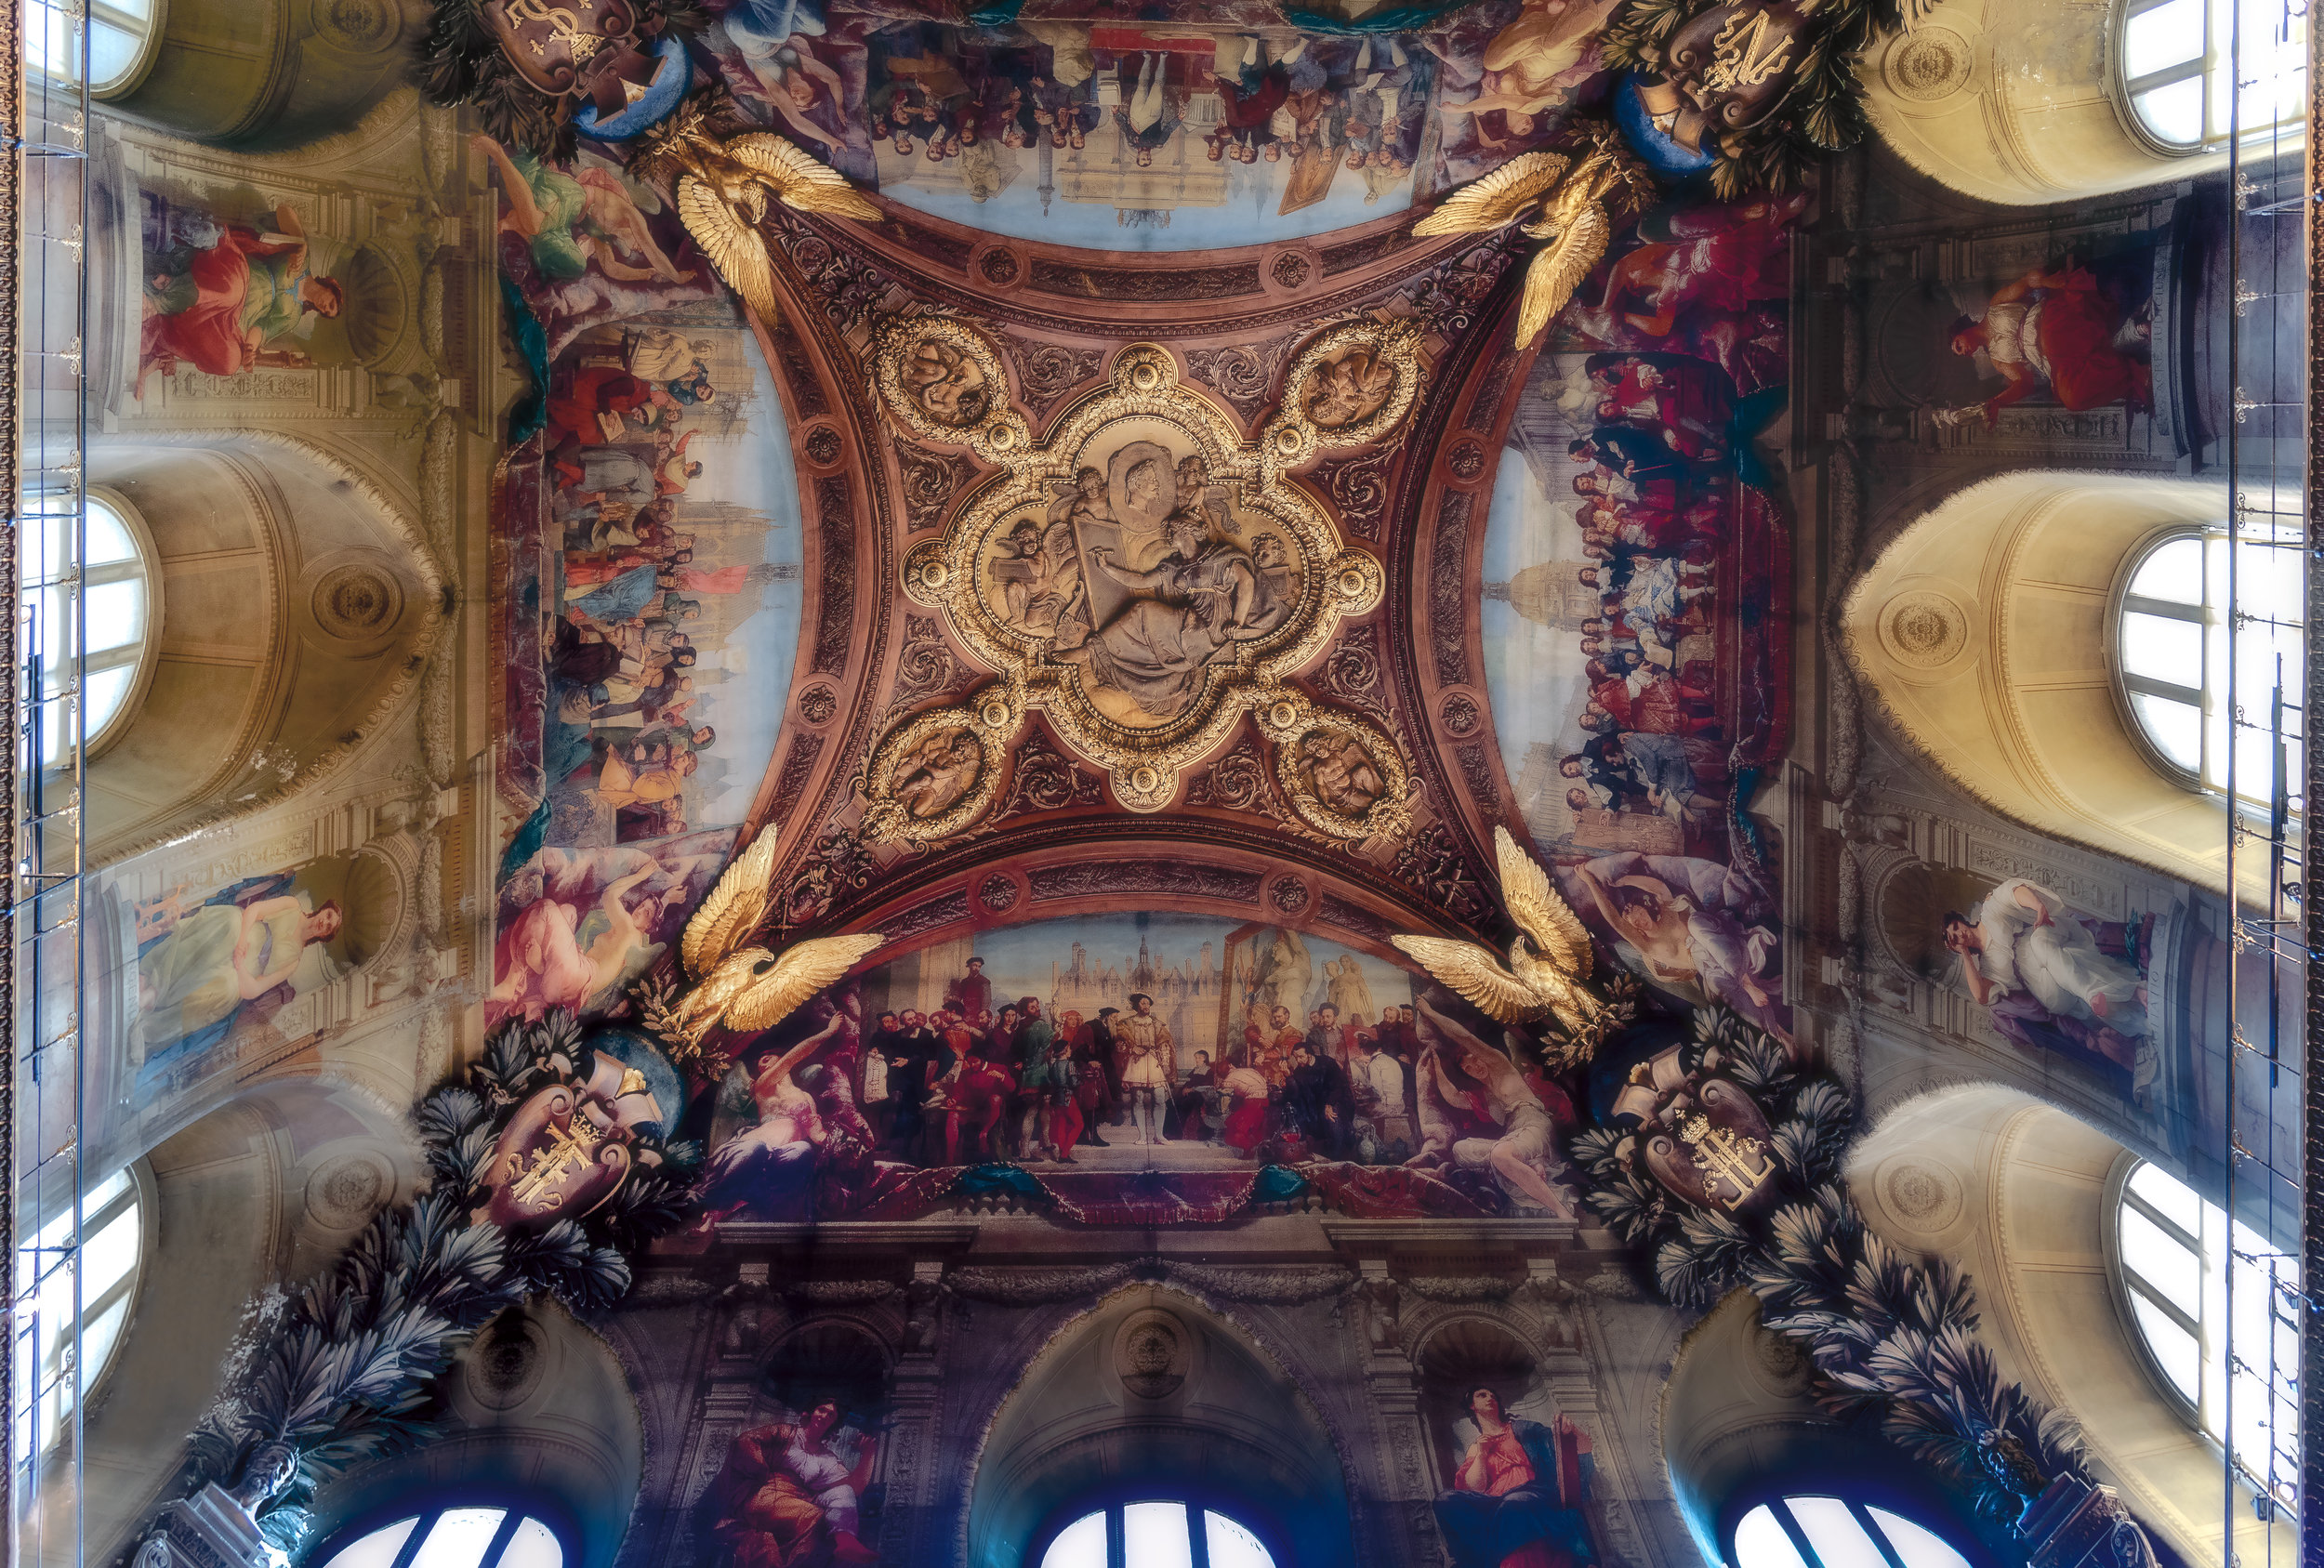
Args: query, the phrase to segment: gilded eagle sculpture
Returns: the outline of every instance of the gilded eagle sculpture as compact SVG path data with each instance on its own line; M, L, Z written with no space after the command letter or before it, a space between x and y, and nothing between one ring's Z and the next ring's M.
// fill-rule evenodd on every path
M631 172L634 177L671 186L680 219L720 274L763 321L773 322L780 312L773 286L773 261L759 230L772 200L799 211L877 220L881 210L844 177L777 134L752 130L720 138L708 112L690 105L652 136Z
M1512 942L1506 964L1486 947L1458 940L1406 935L1393 936L1393 943L1419 962L1438 981L1498 1021L1525 1023L1551 1016L1573 1042L1593 1044L1607 1006L1585 985L1593 963L1590 935L1576 914L1552 889L1547 875L1515 842L1505 827L1495 828L1502 901L1520 933Z
M1527 236L1548 242L1536 252L1528 266L1515 332L1516 348L1532 345L1605 253L1619 217L1633 216L1652 201L1657 189L1647 169L1623 149L1611 126L1591 125L1582 132L1591 146L1577 164L1559 152L1525 153L1451 194L1412 231L1421 236L1497 231L1538 209L1540 217L1524 228Z
M762 830L747 850L725 870L707 900L688 921L680 947L683 971L693 983L674 995L646 992L641 998L645 1019L681 1056L710 1073L723 1059L704 1045L713 1025L736 1033L751 1033L773 1027L820 990L838 980L885 940L877 932L800 940L778 953L763 946L743 945L764 919L772 899L772 880L779 842L772 827Z

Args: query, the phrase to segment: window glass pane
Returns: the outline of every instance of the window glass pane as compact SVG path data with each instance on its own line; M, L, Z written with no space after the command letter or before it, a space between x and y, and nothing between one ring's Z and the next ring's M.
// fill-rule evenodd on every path
M2127 78L2135 79L2194 59L2203 49L2203 0L2170 0L2170 3L2132 18L2124 28L2123 70Z
M1101 1512L1087 1515L1069 1525L1052 1540L1042 1561L1042 1568L1106 1568L1105 1515Z
M496 1509L460 1509L447 1510L439 1517L413 1560L412 1568L478 1568L507 1510Z
M2154 1288L2156 1293L2193 1318L2201 1311L2198 1257L2139 1212L2126 1207L2121 1214L2119 1235L2121 1260L2127 1271Z
M1145 1502L1129 1504L1125 1509L1125 1568L1192 1568L1192 1549L1185 1506L1178 1502Z
M2197 604L2202 602L2202 541L2188 535L2164 544L2152 551L2134 574L2129 591L2135 596L2172 602Z
M1233 1520L1215 1512L1205 1512L1208 1548L1210 1568L1274 1568L1273 1559L1255 1535Z
M2132 612L2122 615L2119 644L2122 665L2127 673L2193 688L2199 687L2202 678L2203 626L2198 622Z
M1885 1558L1843 1500L1835 1497L1789 1497L1785 1500L1824 1568L1890 1568Z
M1918 1523L1882 1509L1872 1508L1868 1510L1906 1568L1969 1568L1965 1559L1941 1537Z
M84 1241L81 1265L85 1302L99 1295L135 1268L140 1237L139 1210L132 1205Z
M2299 556L2295 550L2273 544L2246 541L2238 547L2236 596L2239 606L2249 615L2298 622L2304 613Z
M123 1166L91 1189L84 1200L84 1210L87 1213L99 1212L134 1189L134 1179L128 1168Z
M2127 1188L2190 1236L2200 1236L2203 1204L2193 1190L2155 1165L2142 1163L2126 1182Z
M2131 701L2134 715L2148 738L2171 762L2191 773L2200 771L2202 725L2200 711L2191 705L2144 693L2132 693Z
M112 720L126 699L137 669L132 665L95 673L88 677L84 691L85 703L91 734L97 734Z
M521 1523L498 1561L495 1568L561 1568L562 1551L555 1534L538 1520L527 1517Z
M137 552L127 528L115 512L100 499L91 496L86 507L85 528L86 549L85 563L92 565L135 558Z
M139 36L104 21L92 21L89 33L90 78L92 86L101 88L115 85L136 61L141 40Z
M103 1373L126 1321L131 1300L125 1296L100 1312L82 1329L80 1352L84 1369L80 1384L84 1392L93 1390Z
M2150 1351L2178 1392L2192 1404L2198 1398L2200 1358L2196 1339L2151 1301L2133 1292L2131 1297L2133 1312Z
M1737 1568L1807 1568L1792 1539L1768 1505L1763 1504L1750 1510L1736 1526L1733 1545Z
M2151 133L2166 143L2192 146L2201 141L2203 133L2203 81L2198 76L2134 96L2132 104Z
M361 1538L337 1553L324 1568L390 1568L406 1538L418 1522L413 1517L387 1526Z
M141 635L143 626L144 585L137 580L91 586L86 588L86 652L93 653L132 643Z

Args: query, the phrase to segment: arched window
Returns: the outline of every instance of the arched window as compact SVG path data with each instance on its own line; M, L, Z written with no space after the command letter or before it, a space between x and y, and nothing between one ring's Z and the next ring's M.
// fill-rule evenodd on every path
M2128 0L2122 8L2117 53L2119 87L2140 129L2165 152L2192 152L2224 144L2234 135L2255 138L2299 122L2305 112L2304 20L2290 6L2234 4L2234 0ZM2230 100L2230 91L2238 74L2244 83L2239 105ZM2243 13L2240 37L2237 36L2238 8Z
M33 637L42 659L41 761L46 766L62 765L81 734L91 756L125 729L152 650L153 575L141 525L125 501L93 490L86 496L81 562L75 571L70 515L45 517L38 525L38 550L26 552L22 597L33 616ZM60 700L73 690L76 616L86 637L78 724L73 704Z
M2116 674L2135 726L2165 771L2191 787L2225 794L2232 753L2234 793L2238 801L2263 811L2299 788L2303 767L2303 586L2298 540L2245 536L2232 545L2224 531L2173 534L2150 546L2133 563L2121 599L2116 631ZM2244 619L2235 643L2235 691L2228 700L2231 567L2233 598Z
M69 1208L45 1223L18 1251L18 1286L31 1300L31 1311L19 1310L16 1352L18 1387L33 1394L19 1407L14 1451L20 1456L46 1452L63 1435L78 1397L84 1402L98 1387L120 1341L134 1301L143 1242L138 1184L132 1172L125 1167L86 1193L80 1206L79 1246L73 1246L74 1213Z
M1893 1509L1828 1495L1786 1495L1756 1505L1740 1518L1732 1535L1730 1555L1734 1568L1971 1568L1963 1555L1936 1532Z
M520 1509L483 1505L439 1508L419 1511L369 1530L315 1560L324 1568L562 1568L567 1554L561 1535L544 1520Z
M2234 1461L2249 1483L2290 1505L2299 1459L2295 1379L2300 1357L2297 1262L2238 1220L2230 1228L2225 1211L2159 1167L2142 1161L2125 1179L2116 1214L2115 1251L2122 1294L2158 1380L2212 1440L2225 1443L2232 1425Z
M1227 1514L1180 1499L1134 1501L1085 1513L1055 1535L1040 1560L1040 1568L1275 1568L1274 1557L1252 1531Z
M74 7L54 0L32 0L25 12L25 53L28 65L55 80L78 84L85 71L92 96L103 97L122 94L142 77L153 49L154 0L88 0L86 39L79 33Z

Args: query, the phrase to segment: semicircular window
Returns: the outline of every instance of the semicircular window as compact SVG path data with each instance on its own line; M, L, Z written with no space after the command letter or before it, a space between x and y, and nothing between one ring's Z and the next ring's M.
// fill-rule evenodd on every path
M2264 1485L2289 1505L2299 1461L2295 1379L2300 1362L2299 1263L2239 1219L2230 1229L2225 1211L2160 1167L2143 1161L2125 1180L2116 1219L2116 1251L2123 1292L2158 1379L2212 1440L2223 1442L2232 1420L2236 1466L2253 1485Z
M74 1246L73 1212L70 1207L47 1221L18 1248L18 1386L36 1392L19 1408L16 1425L17 1454L45 1451L65 1435L74 1408L96 1390L123 1337L135 1298L143 1239L138 1185L126 1167L101 1181L84 1196L79 1206L79 1245Z
M154 0L87 0L86 35L77 25L77 9L52 0L35 0L26 7L24 34L26 63L58 82L77 83L85 72L93 96L116 96L135 85L154 53Z
M2305 102L2305 17L2291 8L2244 8L2240 34L2234 0L2130 0L2122 8L2119 48L2115 52L2119 91L2146 136L2172 152L2196 152L2239 138L2248 142L2281 133L2296 138ZM2234 85L2242 80L2239 102Z
M1894 1509L1829 1495L1789 1495L1759 1504L1743 1515L1733 1533L1731 1557L1736 1568L1970 1568L1965 1557L1938 1533Z
M417 1512L365 1532L319 1561L324 1568L562 1568L566 1555L563 1542L556 1531L538 1518L513 1509L483 1505L440 1508Z
M1274 1559L1254 1533L1229 1515L1179 1499L1135 1501L1086 1513L1057 1533L1040 1560L1040 1568L1274 1568Z
M2297 538L2242 537L2232 545L2224 532L2177 534L2152 546L2133 563L2122 599L2116 637L2117 679L2140 733L2164 771L2190 788L2233 796L2247 808L2265 811L2280 799L2292 807L2303 773L2303 675L2304 666L2302 567ZM2231 671L2228 604L2231 588L2242 630L2234 638Z
M85 750L92 755L125 729L152 643L152 569L141 536L125 505L94 491L86 496L80 566L75 571L70 513L27 521L27 544L37 527L38 547L26 552L21 599L32 619L31 641L39 655L41 673L41 761L49 768L68 764L72 747L86 736ZM75 678L73 651L76 638L82 639L78 714L72 700Z

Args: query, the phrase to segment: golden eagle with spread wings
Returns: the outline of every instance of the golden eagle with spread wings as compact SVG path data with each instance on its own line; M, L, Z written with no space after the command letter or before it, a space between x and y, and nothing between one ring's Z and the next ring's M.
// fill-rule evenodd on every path
M1535 152L1523 154L1451 194L1412 231L1419 236L1498 231L1538 207L1540 217L1524 228L1528 237L1547 241L1529 262L1515 332L1515 346L1522 349L1534 342L1607 250L1618 217L1635 216L1652 201L1657 190L1648 169L1623 148L1611 125L1591 124L1580 130L1591 149L1576 163L1558 152Z
M771 323L780 315L773 286L773 263L759 229L772 199L797 210L878 220L881 210L840 174L778 135L757 130L721 137L711 112L689 106L654 132L630 172L634 178L672 186L680 219L720 275L762 320Z
M1593 960L1590 936L1580 920L1554 890L1545 872L1519 848L1505 827L1496 827L1496 842L1503 903L1521 933L1512 941L1506 966L1486 948L1459 940L1397 935L1391 940L1445 985L1499 1022L1531 1021L1549 1014L1570 1034L1582 1036L1606 1006L1581 983L1590 974Z
M697 1049L713 1024L740 1034L770 1029L882 943L879 933L864 933L812 939L792 943L779 955L766 947L740 945L755 931L769 911L778 837L772 827L762 830L747 850L725 870L707 900L687 923L680 950L684 970L696 982L667 1008L667 1030Z

